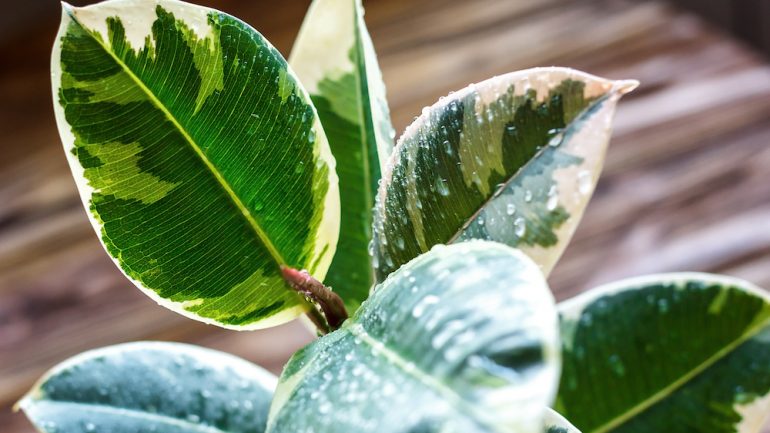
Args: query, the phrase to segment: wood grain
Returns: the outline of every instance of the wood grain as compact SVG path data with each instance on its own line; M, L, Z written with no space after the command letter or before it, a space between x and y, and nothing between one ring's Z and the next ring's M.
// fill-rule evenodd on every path
M494 75L528 67L552 65L570 66L612 78L637 78L643 85L621 103L605 171L582 224L549 281L560 300L593 286L618 278L653 272L689 270L726 273L770 288L770 66L761 57L691 15L660 3L616 0L375 0L367 2L367 18L379 54L396 127L400 132L420 110L448 92ZM144 339L184 341L224 350L248 358L277 373L291 353L312 337L297 323L266 331L240 333L197 324L157 306L127 282L104 253L87 220L65 162L52 115L48 63L58 19L58 6L53 1L25 30L0 42L0 95L0 265L0 425L6 433L33 432L23 416L11 413L10 407L48 367L80 351L104 345ZM265 1L218 2L217 6L246 20L266 35L287 55L308 2L294 0L277 3Z

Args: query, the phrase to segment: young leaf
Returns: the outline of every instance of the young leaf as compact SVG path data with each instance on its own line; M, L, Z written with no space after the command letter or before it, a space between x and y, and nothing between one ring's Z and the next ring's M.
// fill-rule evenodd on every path
M323 278L333 255L339 226L339 197L333 157L311 102L280 54L255 30L235 18L217 11L172 0L114 0L83 8L64 7L61 26L53 49L52 76L56 117L69 162L94 227L114 261L141 290L166 307L202 321L236 329L265 327L292 319L310 306L281 279L281 265L307 270L318 279Z
M142 342L118 345L86 352L68 360L48 372L18 405L42 433L134 433L147 432L180 433L260 433L265 431L268 410L275 384L275 376L248 362L224 353L183 344L152 342Z
M559 368L555 307L547 285L537 266L522 253L497 243L478 241L452 246L438 246L417 258L389 277L340 329L320 339L293 356L282 374L270 412L268 432L312 431L317 433L348 432L366 433L425 432L493 432L542 433L544 409L552 401Z
M555 408L585 433L625 432L668 432L750 433L759 431L763 419L770 411L770 296L748 283L735 279L705 274L667 274L621 281L592 291L559 305L564 363L562 379Z
M289 63L309 92L329 140L332 152L336 159L341 191L341 231L337 250L326 281L344 300L351 314L367 297L375 279L368 251L371 234L372 209L382 166L392 151L394 134L390 119L384 86L372 43L365 24L360 0L315 0L311 6L289 59Z
M635 81L610 81L566 68L537 68L500 76L466 88L443 99L423 112L399 140L378 192L374 224L374 252L378 278L382 279L404 263L435 245L477 239L493 240L521 249L547 274L563 251L577 224L590 197L601 169L610 134L611 121L618 98L638 85Z
M571 424L563 417L559 414L551 409L547 409L545 416L544 429L545 433L582 433Z

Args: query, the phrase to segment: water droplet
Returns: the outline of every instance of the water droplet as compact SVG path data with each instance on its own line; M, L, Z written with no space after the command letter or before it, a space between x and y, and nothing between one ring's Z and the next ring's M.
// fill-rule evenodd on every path
M453 150L451 144L449 140L445 140L443 143L445 152L447 155L448 156L453 156Z
M304 163L300 161L296 166L294 171L296 175L297 174L301 174L303 172L304 168Z
M584 170L578 173L578 189L580 193L585 195L590 193L592 186L593 180L590 171Z
M94 432L96 429L96 427L94 423L89 422L85 424L85 430L88 432Z
M404 250L405 248L405 242L403 237L401 236L397 236L395 240L396 247L400 250Z
M435 185L437 190L440 195L444 196L448 196L449 194L449 189L447 185L445 180L440 177L437 177Z
M188 421L192 423L197 423L200 421L200 417L198 415L194 414L190 414L186 416L187 421Z
M526 202L531 202L533 197L532 191L528 189L525 192L524 198Z
M321 414L325 414L330 412L332 407L331 403L327 402L326 402L322 404L320 404L318 409Z
M552 185L548 193L548 198L546 206L549 211L554 211L558 205L558 191L556 185Z
M669 304L667 299L662 298L657 301L658 311L662 314L664 314L668 312L670 308Z
M483 216L481 214L477 219L477 223L479 226L483 226L485 224L485 220Z
M439 298L434 295L427 295L421 300L416 304L412 311L413 317L418 318L422 316L426 308L439 302Z
M257 113L252 113L251 116L252 117L256 119L259 119L260 117L261 116Z
M477 172L475 170L472 174L472 182L476 184L479 187L481 187L482 183L480 178Z
M508 203L506 206L506 214L510 216L514 215L516 212L516 207L514 203Z
M524 219L520 217L519 217L515 219L514 224L514 232L517 237L521 238L525 234L526 230L526 223Z

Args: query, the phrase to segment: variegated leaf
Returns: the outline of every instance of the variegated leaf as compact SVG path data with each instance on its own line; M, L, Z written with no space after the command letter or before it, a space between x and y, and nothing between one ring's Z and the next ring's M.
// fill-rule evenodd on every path
M591 195L600 172L609 138L612 118L618 98L638 85L635 81L610 81L566 68L539 68L503 75L463 89L426 108L399 140L378 192L374 225L374 252L378 278L382 279L404 263L435 245L475 239L493 240L521 249L547 274L560 256L573 232Z
M139 288L166 307L199 320L237 329L265 327L290 320L309 308L305 300L287 287L280 274L281 265L308 270L317 278L323 278L334 253L339 225L339 197L333 157L310 99L279 53L260 34L246 24L221 12L172 0L113 0L82 8L65 7L53 53L52 74L56 118L69 161L93 225L114 261Z
M544 429L545 433L582 433L563 417L552 409L548 409L545 416Z
M694 273L659 275L622 281L599 288L559 305L564 363L562 379L555 409L565 416L585 433L641 433L656 432L679 433L757 433L770 410L770 295L746 282L726 277Z
M142 342L112 346L83 353L59 365L46 374L18 405L42 433L260 433L265 431L269 406L275 385L275 376L244 360L220 352L182 344L151 342Z
M342 298L352 314L366 298L375 280L368 251L371 235L372 210L378 182L381 176L381 166L392 151L394 133L390 120L384 85L370 37L365 24L360 0L315 0L310 8L288 61L310 94L330 143L332 152L336 159L341 191L341 231L337 250L326 281Z
M458 433L493 432L542 433L545 408L552 400L558 375L559 363L555 308L547 285L537 266L522 253L497 243L477 241L451 246L438 246L417 258L390 276L340 329L320 339L293 356L282 374L270 412L268 431L273 433L311 431L318 433L357 432L397 433L432 432Z

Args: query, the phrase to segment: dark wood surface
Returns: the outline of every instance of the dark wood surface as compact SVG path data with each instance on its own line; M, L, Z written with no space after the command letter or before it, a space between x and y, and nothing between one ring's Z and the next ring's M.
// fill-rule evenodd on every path
M400 132L422 108L448 92L496 74L534 66L564 65L612 78L637 78L643 85L621 103L603 178L571 245L549 280L559 300L595 285L623 277L655 272L685 270L717 272L741 277L770 288L770 67L760 56L691 15L656 2L596 0L375 0L367 2L367 21L380 56L396 127ZM277 373L290 354L311 339L298 323L260 332L238 333L198 324L155 305L125 280L104 253L87 220L66 164L52 116L48 62L58 19L58 5L51 1L49 10L43 11L21 32L0 42L0 281L0 430L7 433L33 432L23 416L10 412L10 407L48 367L80 351L109 344L146 339L184 341L224 350L248 358ZM308 2L220 1L218 7L241 17L261 31L287 55Z

